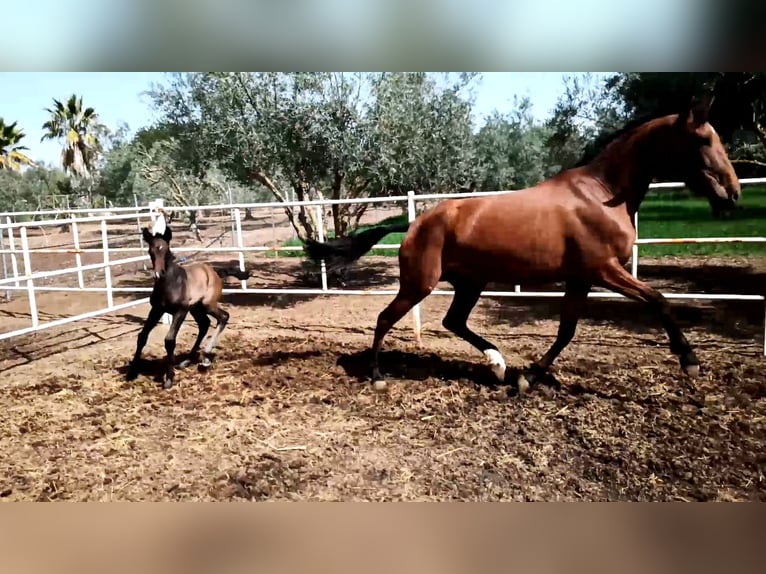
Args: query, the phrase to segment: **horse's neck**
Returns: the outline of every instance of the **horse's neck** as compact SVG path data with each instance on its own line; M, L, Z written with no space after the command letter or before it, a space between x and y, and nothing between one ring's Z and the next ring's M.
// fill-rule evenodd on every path
M639 128L617 140L590 163L589 170L608 188L614 199L608 203L615 206L624 205L631 218L638 210L647 192L651 182L658 172L661 152L657 147L658 132L663 129L663 124L657 123L649 127Z

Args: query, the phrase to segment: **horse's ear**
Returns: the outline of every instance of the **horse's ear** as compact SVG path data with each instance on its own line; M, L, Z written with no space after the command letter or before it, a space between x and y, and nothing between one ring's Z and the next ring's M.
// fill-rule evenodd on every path
M142 235L144 240L147 244L151 244L152 240L153 240L153 236L149 228L145 227L143 228L142 229Z
M162 237L169 244L172 238L172 233L171 226L167 225Z
M691 102L688 108L680 115L679 120L696 128L708 122L710 114L710 109L715 98L713 92L707 91L701 97L692 98Z

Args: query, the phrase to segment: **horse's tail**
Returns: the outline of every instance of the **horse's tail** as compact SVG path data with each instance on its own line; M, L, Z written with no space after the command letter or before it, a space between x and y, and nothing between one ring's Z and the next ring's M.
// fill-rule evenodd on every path
M345 237L334 238L324 242L319 242L309 239L304 242L304 250L310 259L316 262L325 261L328 270L337 270L349 265L370 251L377 242L388 234L398 232L405 232L409 229L410 223L405 223L374 227L357 234L352 234Z
M230 276L240 280L247 280L250 276L250 272L241 270L235 267L229 267L227 268L216 268L215 270L222 279Z

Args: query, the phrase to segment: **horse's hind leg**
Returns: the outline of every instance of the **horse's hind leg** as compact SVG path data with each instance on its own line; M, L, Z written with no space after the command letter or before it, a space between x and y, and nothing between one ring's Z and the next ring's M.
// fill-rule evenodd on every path
M199 349L202 341L208 332L211 322L204 307L198 304L190 308L190 312L198 326L198 334L194 344L190 352L190 357L180 363L179 368L186 368L194 362L197 362Z
M219 336L226 326L230 317L229 313L220 308L209 308L206 312L216 318L217 322L216 330L210 339L205 349L205 357L202 358L201 365L204 367L209 367L212 363L210 359L207 355L211 354Z
M401 288L394 299L378 316L371 352L372 353L371 366L373 389L380 391L386 390L387 385L381 374L379 367L379 355L384 337L402 317L431 292L433 288L415 291L405 290Z
M173 386L174 376L174 364L176 341L177 334L189 310L183 308L178 310L174 313L170 326L165 338L166 360L166 372L163 384L164 389L169 389Z
M503 382L505 378L506 365L502 356L496 346L474 332L467 325L468 317L478 301L484 285L474 283L468 280L449 278L449 282L453 285L455 292L451 305L442 322L444 327L473 346L485 355L491 369L499 381Z
M560 319L557 336L554 342L547 352L519 375L517 383L519 394L523 394L530 386L535 384L547 371L566 346L570 343L574 336L577 324L586 304L591 285L581 281L568 281L566 285L560 312Z

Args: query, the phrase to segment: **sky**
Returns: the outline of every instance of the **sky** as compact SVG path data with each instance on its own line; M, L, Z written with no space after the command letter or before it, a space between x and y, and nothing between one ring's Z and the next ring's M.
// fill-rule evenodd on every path
M16 121L26 135L22 143L29 148L28 155L37 161L58 165L61 148L57 141L40 142L43 132L41 125L49 118L45 108L53 106L52 99L66 100L73 92L82 97L84 105L94 107L104 124L114 130L122 123L126 123L132 132L151 123L155 119L147 98L141 94L154 83L162 83L166 75L160 72L45 72L2 72L0 76L0 116L8 123ZM568 72L518 72L496 73L483 73L482 80L475 89L477 122L493 111L508 112L512 110L514 96L529 96L533 105L532 111L536 118L543 119L548 116L563 88L563 78Z

